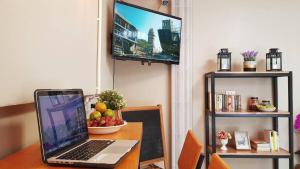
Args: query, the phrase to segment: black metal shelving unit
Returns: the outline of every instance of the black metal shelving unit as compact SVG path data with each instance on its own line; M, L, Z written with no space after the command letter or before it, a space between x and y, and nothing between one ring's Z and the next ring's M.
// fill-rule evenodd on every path
M208 166L210 154L215 153L219 154L222 158L269 158L273 159L273 169L278 169L279 165L279 158L285 158L289 159L289 169L294 169L293 136L293 74L290 70L289 72L210 72L205 74L205 124L206 146L206 166ZM288 118L289 131L288 135L289 143L289 150L280 149L280 151L276 152L257 152L253 150L251 151L239 151L229 147L229 150L225 152L219 150L216 144L216 118L220 118L218 117L225 118L229 117L240 118L272 118L272 124L273 130L278 131L278 118ZM216 112L215 109L216 78L268 78L272 79L272 87L273 103L277 108L276 112L249 112L245 111L239 112ZM287 77L288 81L288 111L279 111L278 108L278 77ZM209 109L209 88L210 86L211 98L211 112Z

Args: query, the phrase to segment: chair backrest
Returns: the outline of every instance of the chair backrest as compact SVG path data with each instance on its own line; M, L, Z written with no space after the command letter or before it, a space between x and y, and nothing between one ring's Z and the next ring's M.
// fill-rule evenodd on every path
M198 140L191 130L189 130L186 136L185 140L181 153L179 157L178 164L179 169L196 169L199 158L201 153L202 145Z
M223 159L216 154L213 154L211 158L211 161L209 165L208 169L230 169L229 165L227 164L226 163Z
M162 108L161 104L156 106L146 106L132 107L128 107L122 110L122 117L125 121L130 122L143 122L143 133L141 145L140 162L141 167L147 166L156 162L164 161L164 168L169 168L168 163L166 151L166 146L164 128L162 112Z

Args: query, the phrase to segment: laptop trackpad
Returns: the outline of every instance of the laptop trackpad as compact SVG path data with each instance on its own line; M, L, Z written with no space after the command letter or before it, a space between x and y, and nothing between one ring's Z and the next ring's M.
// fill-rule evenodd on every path
M124 154L130 150L128 146L123 146L115 145L108 148L108 149L104 151L104 154Z
M98 163L114 164L117 163L124 154L129 151L128 146L120 146L114 145L116 146L112 146L106 149L95 158L94 158L93 162L94 161Z
M109 154L103 153L105 154L101 154L94 159L93 161L97 163L112 164L116 164L122 156L121 154Z

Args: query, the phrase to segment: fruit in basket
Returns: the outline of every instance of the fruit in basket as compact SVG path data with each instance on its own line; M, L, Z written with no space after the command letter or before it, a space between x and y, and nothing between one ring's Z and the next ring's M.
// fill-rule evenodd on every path
M104 114L105 117L109 117L114 118L115 116L115 114L113 110L109 109L107 109Z
M114 126L115 123L113 123L113 119L110 117L105 117L105 126Z
M92 126L93 122L93 121L88 119L87 122L87 126L90 127Z
M102 118L97 118L92 120L90 119L87 120L87 123L88 127L103 127L116 126L124 124L124 121L122 119L109 117L100 117Z
M106 117L102 117L100 121L100 126L105 126L106 123L105 118Z
M117 118L114 120L116 121L116 125L123 125L124 123L125 122L121 119Z
M90 120L96 120L97 118L101 118L102 115L101 114L99 111L95 111L91 113L90 116Z
M87 123L88 127L97 127L99 124L99 122L95 120L88 120Z
M107 107L105 103L99 102L98 101L95 105L95 109L100 112L103 113L107 111Z

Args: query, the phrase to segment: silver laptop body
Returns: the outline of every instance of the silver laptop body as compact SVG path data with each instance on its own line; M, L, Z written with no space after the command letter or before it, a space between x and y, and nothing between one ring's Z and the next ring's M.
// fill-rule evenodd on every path
M65 165L89 167L114 168L121 160L138 142L137 140L104 140L100 141L95 139L89 139L87 130L86 115L84 104L83 90L79 89L55 90L39 89L34 93L40 137L42 158L44 163L58 165ZM82 149L85 144L95 142L104 142L107 141L109 145L88 159L81 159L61 158L67 156L71 153L81 148ZM75 154L74 157L82 156L82 153ZM88 152L82 152L83 154Z

